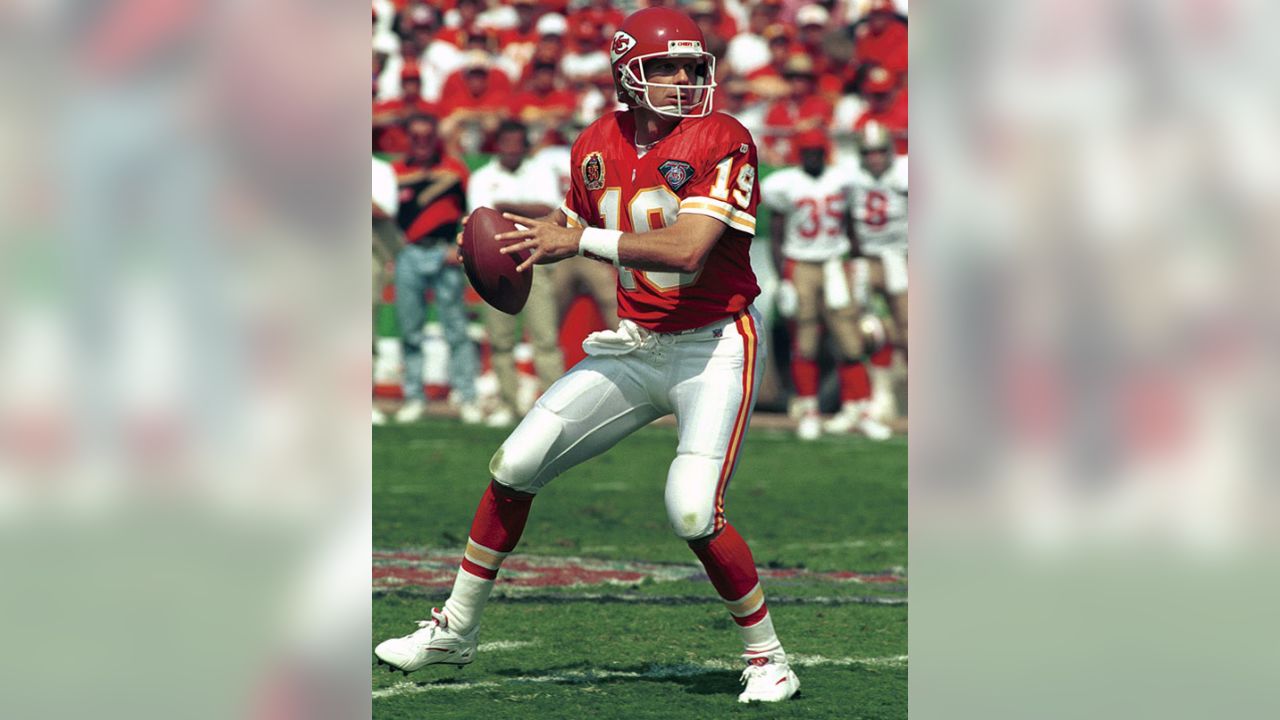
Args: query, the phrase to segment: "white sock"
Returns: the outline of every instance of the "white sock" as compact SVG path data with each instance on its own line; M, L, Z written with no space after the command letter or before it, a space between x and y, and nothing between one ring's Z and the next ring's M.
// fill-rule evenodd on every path
M464 635L469 633L478 625L480 616L496 580L486 580L459 568L451 594L444 604L443 610L449 621L449 629Z
M782 646L774 630L770 614L766 612L765 616L758 622L750 626L739 626L747 655L757 655L770 653L781 650Z

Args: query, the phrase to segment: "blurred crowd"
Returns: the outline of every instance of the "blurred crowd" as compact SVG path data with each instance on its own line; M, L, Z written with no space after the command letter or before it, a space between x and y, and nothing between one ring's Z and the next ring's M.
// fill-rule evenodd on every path
M502 119L519 119L531 128L535 145L563 144L604 112L621 107L616 100L607 46L616 29L629 12L652 5L674 5L686 11L701 27L709 50L717 59L716 109L737 117L756 137L764 165L781 165L795 160L788 140L795 132L825 127L838 139L847 139L868 121L878 121L892 132L900 154L907 151L908 57L906 0L838 0L822 2L787 0L693 0L689 2L572 0L432 0L374 0L372 7L373 47L373 145L375 152L397 154L407 151L407 140L400 124L411 112L426 112L439 116L448 150L461 154L493 151L494 133Z
M595 325L616 326L612 268L578 258L538 270L555 295L526 310L520 326L495 324L489 307L482 337L470 337L460 303L466 286L450 241L462 216L481 204L499 208L556 208L569 183L569 145L583 128L608 111L624 109L616 97L607 43L630 12L653 5L676 5L699 23L716 64L715 109L736 117L752 134L759 148L762 173L801 165L800 139L820 133L830 162L812 172L857 175L863 151L887 151L900 160L902 267L905 274L905 166L907 150L908 54L906 0L694 0L690 2L571 0L375 0L372 5L372 142L375 155L391 165L373 171L390 177L382 204L375 198L375 304L394 278L396 313L401 334L402 396L396 419L408 423L428 411L423 387L423 322L431 316L439 348L448 354L447 381L455 408L464 421L508 426L528 406L531 394L518 391L512 346L529 333L541 388L559 374L546 368L572 360L571 342L555 353L543 327L565 331L565 315L578 294L593 298ZM879 278L880 300L860 292L861 315L850 320L864 337L870 377L877 421L905 428L905 278L899 304L888 294L878 257L870 263L847 262L845 273L854 286ZM760 401L761 409L787 410L796 423L817 412L816 387L797 394L795 385L813 385L819 361L810 356L797 376L794 322L780 324ZM785 225L761 223L752 259L763 291L756 304L768 316L794 320L785 308L773 308L791 289L792 258L781 250ZM848 410L848 356L832 338L823 338L821 363L823 407ZM761 211L786 216L797 208L764 199ZM489 365L501 387L474 389ZM869 131L887 144L874 148L859 146ZM873 204L884 196L874 189L856 197ZM422 298L433 298L436 310L429 310ZM375 409L375 423L390 419Z

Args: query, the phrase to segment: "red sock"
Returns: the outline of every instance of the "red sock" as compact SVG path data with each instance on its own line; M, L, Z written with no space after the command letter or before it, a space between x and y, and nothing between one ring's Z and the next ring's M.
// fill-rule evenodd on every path
M871 364L877 367L888 368L892 366L893 354L893 348L891 344L886 344L871 356Z
M486 490L477 509L471 528L469 540L462 564L462 570L486 580L494 579L503 560L516 546L523 532L534 496L517 492L500 484L495 479Z
M713 585L727 606L735 622L740 626L749 626L760 622L768 613L753 557L747 544L732 525L726 524L720 534L714 537L709 543L691 542L690 546L703 565Z
M803 358L797 355L792 357L792 374L796 395L803 397L812 397L818 395L819 377L819 368L816 361Z
M841 368L840 372L842 388L842 402L855 402L869 399L871 395L870 379L865 365L861 362L845 363Z

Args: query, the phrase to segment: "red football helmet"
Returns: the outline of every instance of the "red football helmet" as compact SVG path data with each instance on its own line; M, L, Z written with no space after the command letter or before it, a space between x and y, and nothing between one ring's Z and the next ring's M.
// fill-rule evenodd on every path
M692 19L680 11L665 7L650 7L636 12L627 17L613 37L609 48L619 100L631 106L642 106L662 115L681 117L702 117L711 114L715 80L715 57L706 51L703 33ZM695 58L698 63L692 84L685 86L650 82L645 79L644 61L659 57ZM687 88L693 92L693 101L686 106L678 96L675 105L654 106L648 98L648 88L676 88Z

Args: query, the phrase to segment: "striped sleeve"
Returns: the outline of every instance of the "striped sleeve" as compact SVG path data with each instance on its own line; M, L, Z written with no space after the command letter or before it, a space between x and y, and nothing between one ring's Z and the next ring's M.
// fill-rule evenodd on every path
M681 202L679 208L679 214L691 213L716 218L733 228L754 236L756 229L755 216L726 202L703 196L685 197Z

